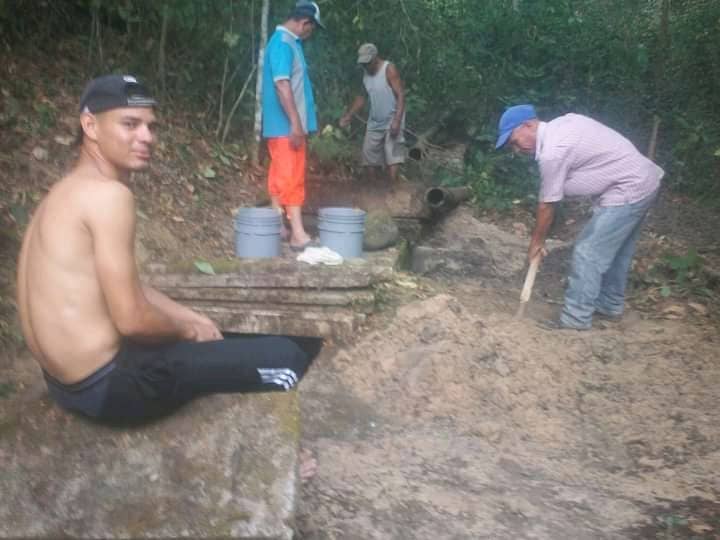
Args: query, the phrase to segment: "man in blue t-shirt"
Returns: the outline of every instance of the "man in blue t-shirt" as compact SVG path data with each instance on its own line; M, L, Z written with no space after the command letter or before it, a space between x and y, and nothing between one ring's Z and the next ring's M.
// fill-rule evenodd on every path
M301 251L311 243L311 238L303 228L301 211L305 198L306 136L317 130L317 123L314 98L303 51L302 42L310 37L317 26L323 27L320 20L320 9L315 2L301 1L294 7L287 20L277 27L267 45L263 73L262 105L263 119L263 136L267 141L271 162L268 175L268 188L273 207L286 213L291 229L289 233L283 229L283 234L288 240L292 250Z

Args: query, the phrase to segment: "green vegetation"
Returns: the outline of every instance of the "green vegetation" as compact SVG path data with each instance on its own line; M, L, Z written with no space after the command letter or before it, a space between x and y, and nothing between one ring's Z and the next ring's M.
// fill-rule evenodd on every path
M666 253L646 272L633 272L632 278L636 285L647 290L656 290L661 298L680 297L702 299L713 301L717 300L717 286L716 279L712 273L706 271L703 258L698 254L696 248L690 248L684 253Z
M464 171L451 178L439 169L440 183L471 182L481 205L503 208L535 191L531 163L493 151L492 140L496 122L505 105L528 101L535 103L541 116L547 118L570 111L590 114L627 135L644 152L651 143L654 124L658 128L656 159L668 172L667 181L674 189L715 202L720 201L720 187L715 179L720 169L720 43L720 2L713 0L531 0L399 0L395 2L344 0L319 0L328 31L318 32L306 46L323 128L336 122L361 83L354 61L357 46L366 41L376 42L384 56L396 62L408 88L408 125L418 134L443 120L444 134L469 145ZM263 3L268 3L270 29L288 13L293 0L171 0L146 1L68 0L56 2L29 0L0 1L0 44L5 51L22 50L30 42L44 54L61 59L69 37L80 39L87 63L78 67L87 77L110 71L131 71L146 77L161 96L164 110L196 110L197 129L223 142L229 128L228 142L252 143L255 84ZM351 164L353 157L343 133L325 133L311 144L319 163ZM38 128L47 130L57 121L57 113L38 96L36 107ZM19 80L11 94L21 91ZM5 95L8 104L18 96Z

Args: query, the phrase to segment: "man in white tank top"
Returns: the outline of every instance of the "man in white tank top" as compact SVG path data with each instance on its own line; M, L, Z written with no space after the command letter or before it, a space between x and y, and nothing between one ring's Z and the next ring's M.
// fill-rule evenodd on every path
M371 43L365 43L358 49L358 62L364 69L363 83L370 100L370 109L362 152L362 165L372 167L387 167L391 183L398 179L399 165L404 162L406 152L404 135L405 111L404 88L399 72L394 64L379 57L377 47ZM345 127L350 124L353 116L362 109L366 101L364 95L357 95L340 121L340 126Z

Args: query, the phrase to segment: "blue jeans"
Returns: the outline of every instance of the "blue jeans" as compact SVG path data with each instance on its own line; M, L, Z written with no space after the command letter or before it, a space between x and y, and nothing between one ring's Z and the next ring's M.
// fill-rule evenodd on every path
M638 202L621 206L599 207L594 208L592 218L582 231L575 243L572 259L572 266L560 321L563 326L580 329L591 328L593 312L597 311L607 316L619 316L623 313L625 293L628 275L643 220L657 196L656 192Z

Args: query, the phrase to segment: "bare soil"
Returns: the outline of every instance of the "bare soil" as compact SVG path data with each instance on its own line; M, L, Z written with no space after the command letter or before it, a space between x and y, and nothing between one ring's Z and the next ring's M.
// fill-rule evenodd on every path
M547 539L720 539L720 439L717 389L720 382L720 335L713 313L685 308L689 298L655 299L648 289L632 290L629 312L621 323L600 323L590 332L552 332L539 328L536 321L557 315L570 249L559 244L543 265L533 299L524 319L514 318L522 275L512 257L501 259L500 273L479 269L471 276L462 262L454 267L464 271L427 278L403 276L385 290L386 309L374 319L372 326L349 347L327 349L300 387L305 445L317 454L319 474L305 486L301 506L300 537L308 539L430 538ZM439 228L440 233L429 239L447 246L453 235L470 237L482 229L489 261L511 243L493 244L485 223L474 224L462 210ZM665 199L652 214L639 248L638 261L656 256L658 229L668 221L668 203ZM517 232L516 221L500 222L507 234ZM582 216L587 211L579 204L571 211ZM684 309L665 311L669 302ZM498 241L504 235L499 228L493 235Z
M533 303L525 320L514 319L516 290L484 289L471 280L442 285L420 281L418 298L376 319L374 326L351 347L325 351L300 389L305 445L316 452L320 473L306 486L302 500L301 537L310 539L355 538L621 539L638 538L720 538L720 443L717 389L720 382L717 330L677 320L644 320L635 313L628 322L586 332L548 332L537 327L534 321L557 310L553 305Z

